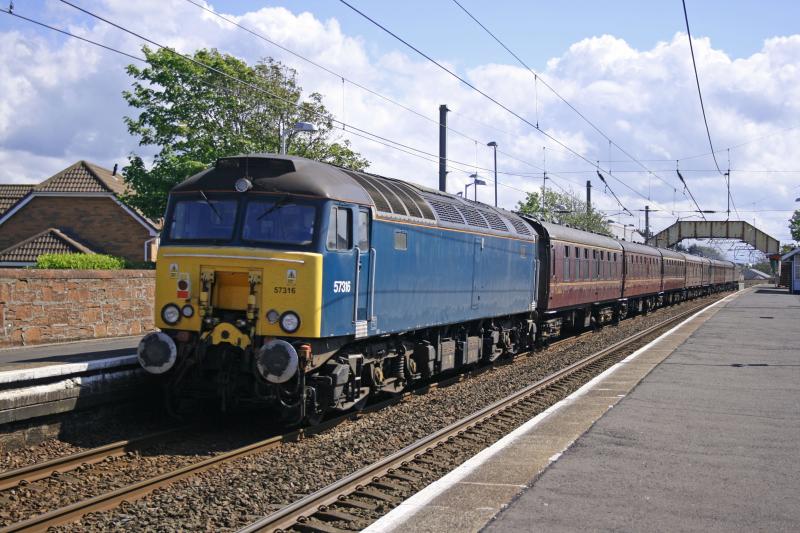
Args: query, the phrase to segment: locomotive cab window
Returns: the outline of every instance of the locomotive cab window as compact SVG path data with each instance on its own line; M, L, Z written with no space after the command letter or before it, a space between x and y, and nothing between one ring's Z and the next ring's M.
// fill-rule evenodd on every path
M181 199L176 202L172 211L169 227L169 238L175 240L187 240L228 241L232 239L236 218L237 200L228 198L224 199L217 199L201 194L201 196L188 199Z
M285 199L254 199L247 202L242 230L242 239L246 241L300 245L309 245L313 242L316 214L316 209L314 205L290 202Z
M352 210L342 207L332 207L331 209L327 239L327 248L330 250L348 250L352 248Z

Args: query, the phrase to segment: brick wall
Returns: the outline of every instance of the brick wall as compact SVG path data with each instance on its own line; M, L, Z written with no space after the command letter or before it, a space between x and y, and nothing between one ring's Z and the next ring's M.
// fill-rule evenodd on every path
M139 334L154 329L153 310L155 282L155 272L147 270L122 270L116 271L0 269L0 346L22 345Z
M95 251L122 257L135 261L142 261L144 257L144 243L151 238L146 229L110 197L91 197L42 196L34 198L0 226L0 250L10 246L52 227L58 228Z

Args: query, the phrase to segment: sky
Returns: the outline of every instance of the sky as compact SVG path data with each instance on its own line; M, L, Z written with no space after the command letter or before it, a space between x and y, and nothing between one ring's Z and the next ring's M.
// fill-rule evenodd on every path
M543 167L551 178L546 186L583 196L586 180L592 180L594 203L616 221L642 226L644 205L652 208L651 229L659 231L680 217L697 221L700 216L674 170L678 166L701 209L722 212L705 215L710 219L726 218L725 178L715 169L701 112L680 1L593 1L533 2L458 0L461 4L494 33L561 96L550 92L450 0L392 2L353 0L347 1L517 114L510 113L452 77L336 0L224 1L204 4L340 75L330 75L181 0L73 0L76 4L185 53L210 46L252 62L269 55L297 69L305 93L318 92L339 120L418 150L415 156L344 131L337 134L370 160L372 171L435 187L438 182L435 155L438 149L438 105L449 105L449 191L461 191L473 171L486 178L489 186L479 188L478 200L492 202L490 140L499 143L500 206L512 209L526 192L540 189ZM720 167L727 171L730 147L731 188L737 217L751 222L785 243L790 240L787 222L800 190L800 1L686 0L709 127ZM38 182L81 158L104 166L125 165L129 154L153 155L154 147L142 147L127 132L122 118L132 113L120 95L131 83L124 70L131 60L0 13L0 182ZM55 0L16 0L14 12L135 54L141 41ZM424 118L341 81L343 76L419 112ZM617 215L619 208L611 190L634 216ZM604 170L610 190L598 180L594 166ZM748 258L726 244L729 257ZM585 116L591 124L564 103L561 97Z

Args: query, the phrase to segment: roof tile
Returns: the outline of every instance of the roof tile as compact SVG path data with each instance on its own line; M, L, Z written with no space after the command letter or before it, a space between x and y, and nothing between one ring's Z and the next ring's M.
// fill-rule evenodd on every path
M40 255L52 253L94 253L91 249L78 242L63 232L55 228L50 228L42 232L1 251L0 252L0 263L9 262L21 262L34 263Z
M109 171L91 163L82 160L63 170L36 186L36 191L49 192L111 192L119 194L125 191L125 184L120 176L115 176Z
M8 209L19 201L23 197L33 190L36 185L30 184L0 184L0 215L4 214Z

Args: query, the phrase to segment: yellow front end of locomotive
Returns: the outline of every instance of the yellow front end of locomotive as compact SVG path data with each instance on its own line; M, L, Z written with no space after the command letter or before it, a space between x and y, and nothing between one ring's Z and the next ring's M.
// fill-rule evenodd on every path
M321 325L322 289L322 256L316 253L280 251L242 247L180 246L162 246L159 251L156 272L155 318L156 326L162 329L180 330L198 333L207 332L224 335L225 329L216 326L229 322L247 336L319 338Z

